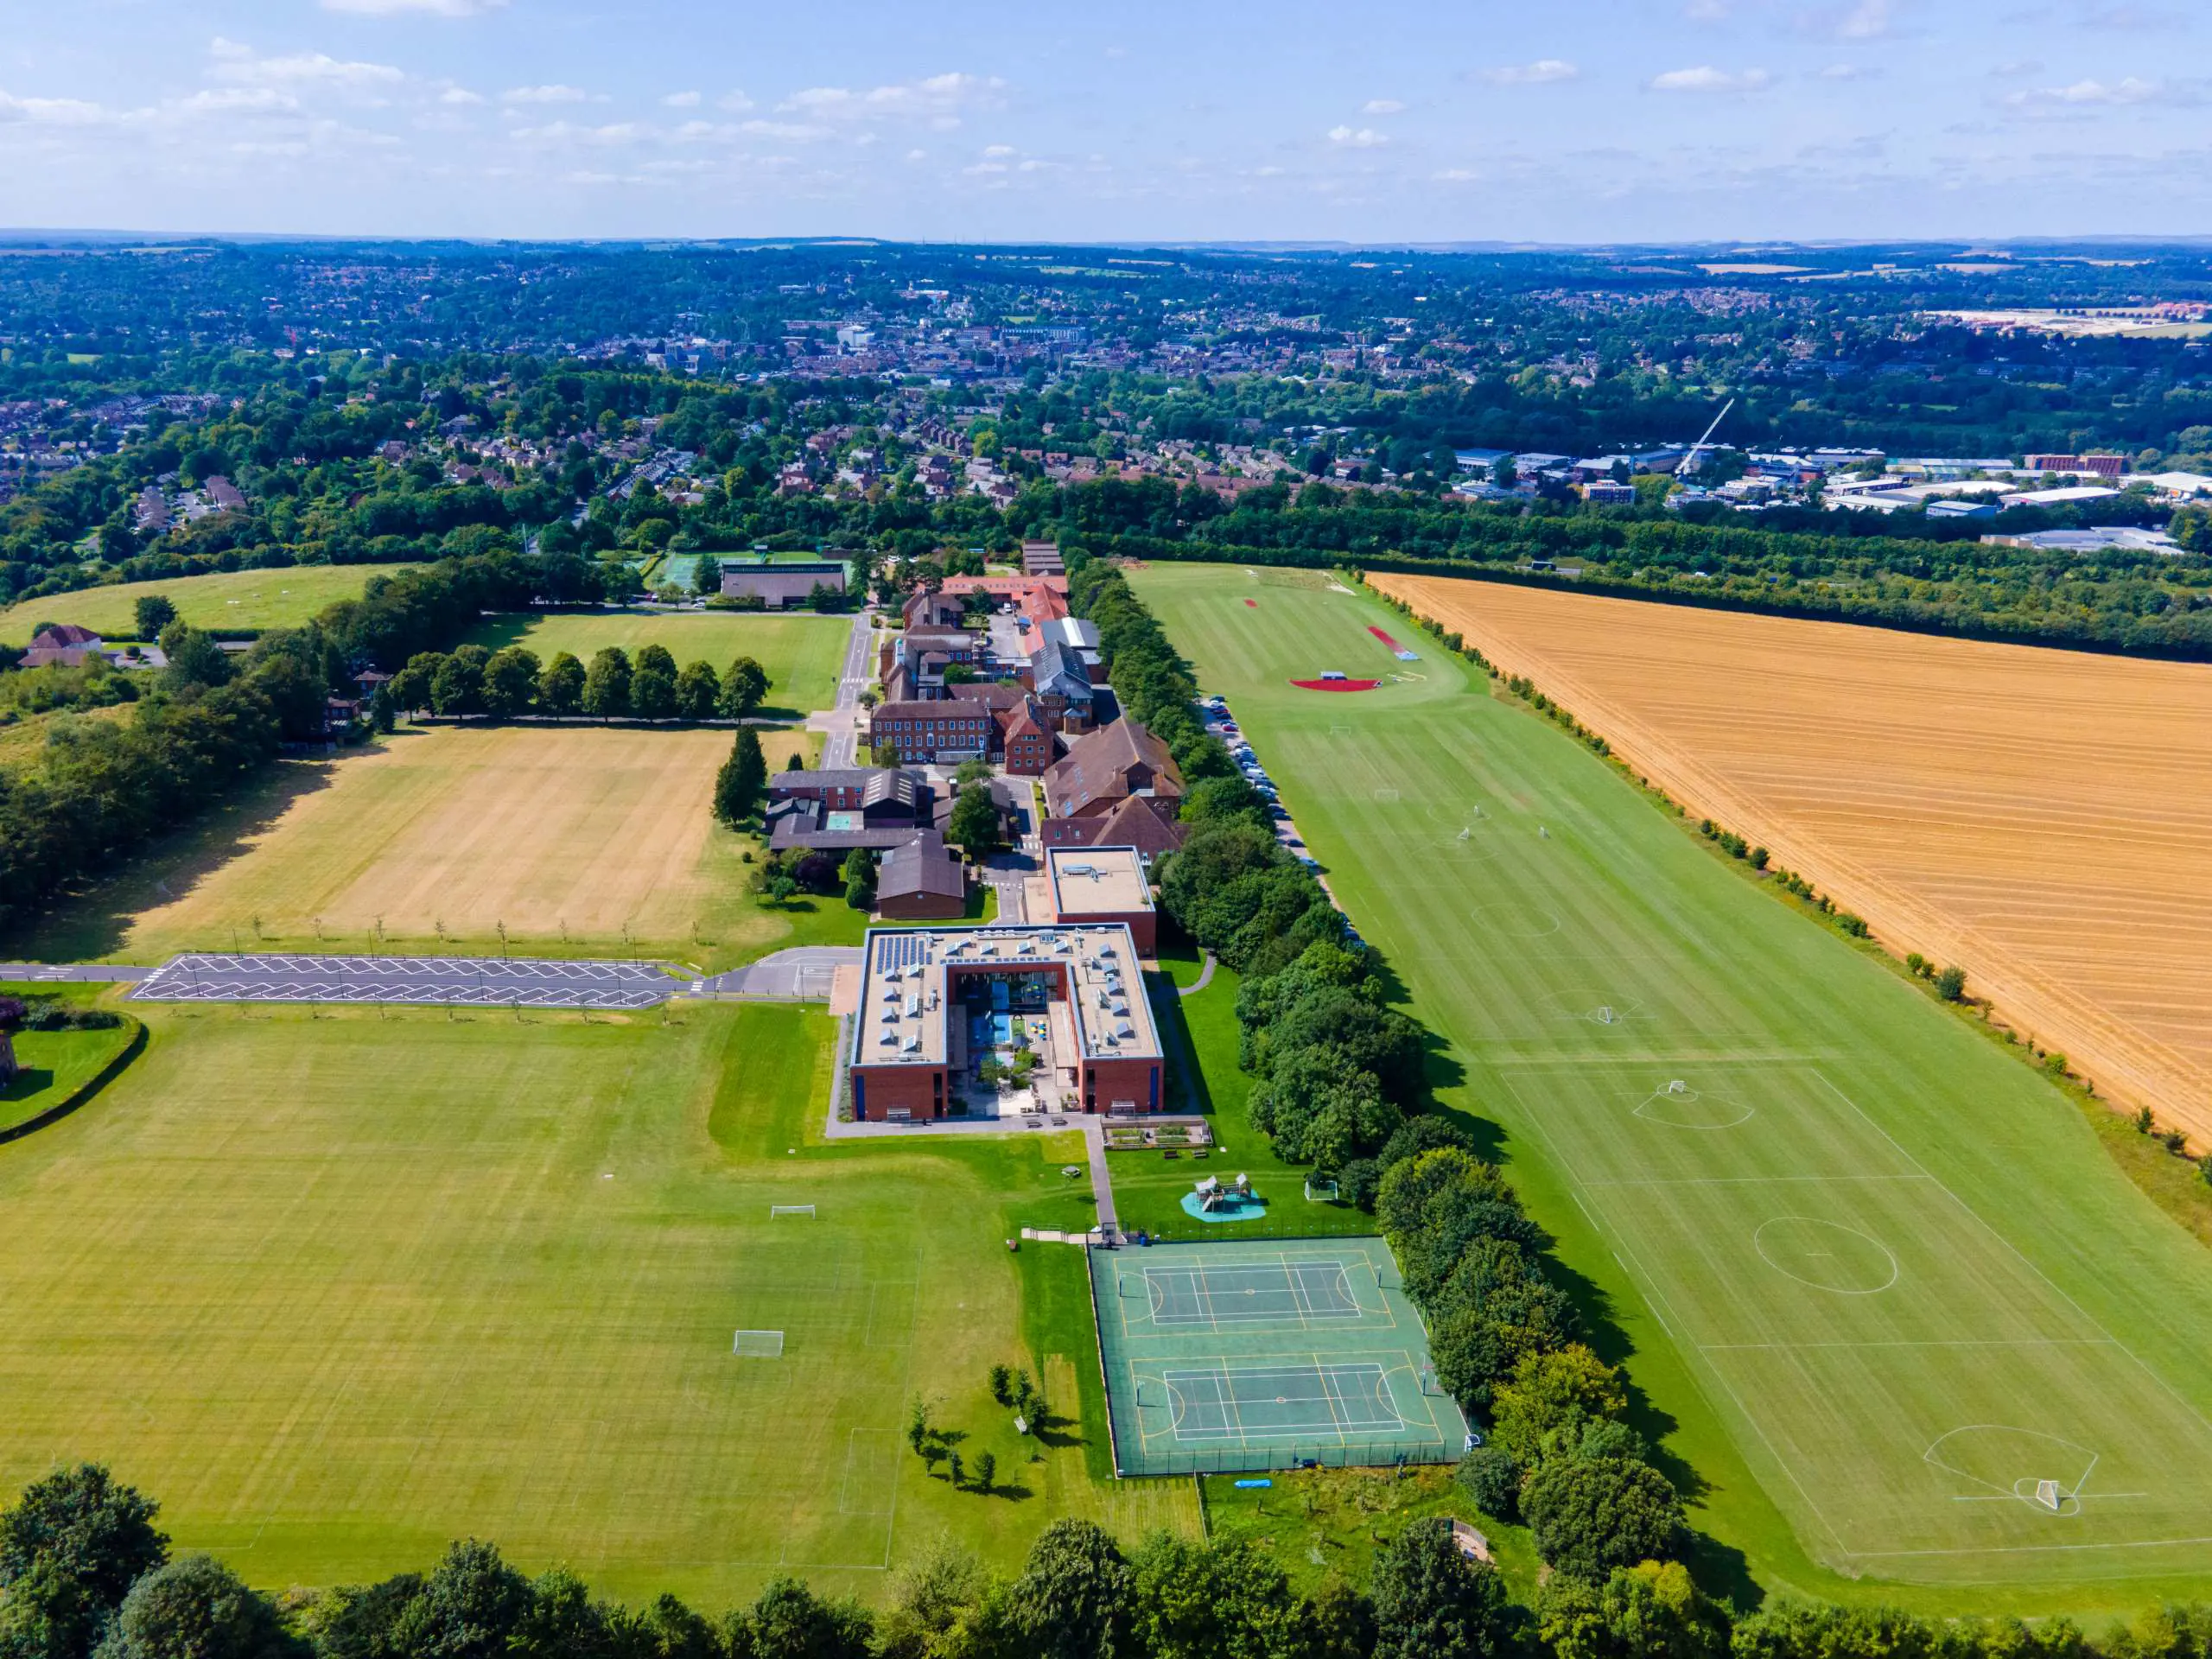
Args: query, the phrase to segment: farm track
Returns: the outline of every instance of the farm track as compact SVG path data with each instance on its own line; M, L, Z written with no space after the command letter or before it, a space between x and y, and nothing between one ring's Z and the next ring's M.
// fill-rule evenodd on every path
M1967 967L1972 990L2040 1046L2063 1052L2103 1094L2151 1109L2201 1146L2212 1142L2212 669L1437 579L1387 575L1373 585L1459 633L1506 672L1524 675L1609 741L1618 755L1688 809L1741 833L1868 920L1885 945Z

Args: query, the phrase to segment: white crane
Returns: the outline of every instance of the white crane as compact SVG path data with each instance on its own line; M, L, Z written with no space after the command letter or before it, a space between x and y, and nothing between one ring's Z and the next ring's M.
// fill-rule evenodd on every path
M1676 469L1676 476L1693 473L1697 467L1700 453L1709 443L1713 433L1732 408L1734 400L1732 397L1715 417L1701 436L1692 447Z

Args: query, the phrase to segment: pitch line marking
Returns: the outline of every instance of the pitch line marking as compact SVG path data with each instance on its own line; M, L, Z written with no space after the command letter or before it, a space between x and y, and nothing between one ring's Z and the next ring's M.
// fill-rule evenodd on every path
M1708 1361L1706 1368L1770 1456L1799 1494L1807 1509L1843 1555L1853 1554L1836 1528L1814 1498L1792 1463L1779 1452L1758 1416L1751 1411L1718 1366ZM1543 1115L1532 1110L1507 1073L1500 1074L1560 1168L1565 1170L1574 1189L1583 1185L1583 1178L1573 1161L1565 1158L1545 1124ZM1630 1256L1624 1262L1663 1325L1672 1333L1670 1323L1659 1310L1667 1300L1660 1278L1644 1265L1630 1246Z
M2212 1436L2212 1422L2145 1361L2115 1337L2030 1258L1941 1180L1932 1175L1919 1160L1853 1099L1816 1069L1812 1074L1897 1150L1914 1168L1921 1171L1963 1212L2040 1281L2088 1325L2120 1349L2147 1376Z

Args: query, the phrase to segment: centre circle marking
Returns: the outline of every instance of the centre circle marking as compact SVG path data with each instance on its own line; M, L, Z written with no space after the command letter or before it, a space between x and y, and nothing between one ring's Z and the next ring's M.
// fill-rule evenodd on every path
M1753 1243L1761 1258L1777 1271L1798 1282L1836 1294L1865 1295L1885 1291L1897 1282L1901 1270L1893 1251L1872 1235L1845 1224L1802 1216L1783 1216L1767 1220L1755 1231Z

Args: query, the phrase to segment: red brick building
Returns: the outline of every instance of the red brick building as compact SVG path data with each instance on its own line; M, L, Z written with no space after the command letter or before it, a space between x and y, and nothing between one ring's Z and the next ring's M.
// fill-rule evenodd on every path
M871 929L866 937L859 999L845 1058L853 1115L859 1121L933 1119L999 1109L996 1090L980 1081L982 1065L1007 1050L1007 1033L1018 1027L1036 1059L1027 1110L1113 1114L1160 1111L1163 1103L1164 1058L1145 993L1135 940L1125 925Z

